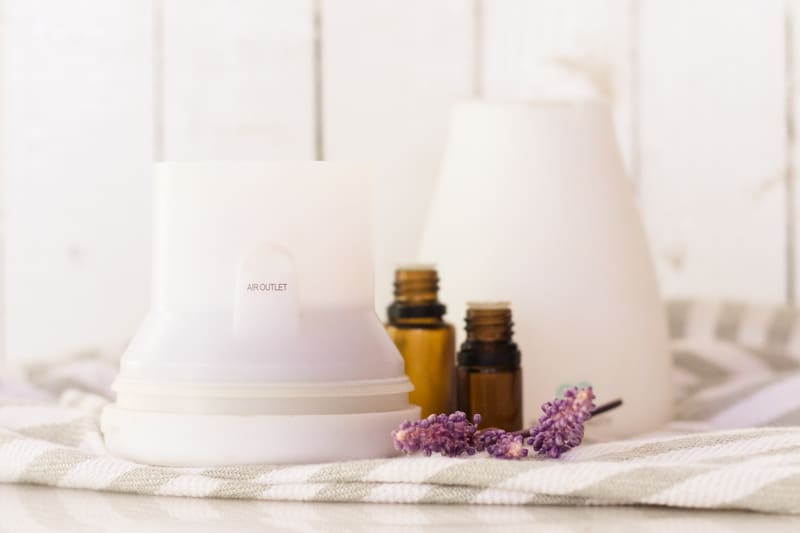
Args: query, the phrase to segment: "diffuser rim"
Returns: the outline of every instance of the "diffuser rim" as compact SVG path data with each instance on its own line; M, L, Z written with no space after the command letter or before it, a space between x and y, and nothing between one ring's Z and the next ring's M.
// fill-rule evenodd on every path
M231 415L164 413L126 409L110 403L103 409L100 423L107 449L116 456L147 464L181 467L204 467L249 464L304 464L391 457L398 455L390 436L391 430L406 420L419 418L421 408L411 405L402 409L380 412L295 415Z

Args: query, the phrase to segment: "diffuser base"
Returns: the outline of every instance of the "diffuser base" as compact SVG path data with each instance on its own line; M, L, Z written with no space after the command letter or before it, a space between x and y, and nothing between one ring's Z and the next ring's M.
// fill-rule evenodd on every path
M309 463L388 457L396 454L390 434L393 429L404 421L419 418L420 409L416 406L394 411L347 414L302 415L214 415L171 413L131 410L110 405L103 410L101 425L109 453L141 463L168 466L217 466L267 463L274 464Z

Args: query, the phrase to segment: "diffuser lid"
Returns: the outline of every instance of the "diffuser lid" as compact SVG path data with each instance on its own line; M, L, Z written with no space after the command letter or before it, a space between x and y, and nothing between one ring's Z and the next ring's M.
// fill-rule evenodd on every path
M122 373L126 378L164 382L262 383L347 381L391 379L404 375L402 359L374 313L370 217L371 176L364 168L347 163L311 162L270 163L229 161L225 162L168 162L155 165L154 282L151 311L121 361Z

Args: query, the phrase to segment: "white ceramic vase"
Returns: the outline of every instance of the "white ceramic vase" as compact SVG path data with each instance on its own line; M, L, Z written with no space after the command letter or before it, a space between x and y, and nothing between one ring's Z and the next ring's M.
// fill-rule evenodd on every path
M572 385L592 384L600 402L622 397L625 406L594 420L594 431L611 436L624 436L649 431L668 421L671 415L671 365L664 313L642 225L616 146L609 109L600 102L494 103L466 102L455 108L449 140L422 243L420 260L438 263L443 301L448 305L450 320L462 325L466 301L484 299L512 301L516 338L523 354L525 423L530 423L540 415L539 406Z

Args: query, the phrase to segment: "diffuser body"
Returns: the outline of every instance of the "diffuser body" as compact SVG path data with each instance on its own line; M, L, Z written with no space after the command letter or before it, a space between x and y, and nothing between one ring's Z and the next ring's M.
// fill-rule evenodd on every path
M402 359L373 311L369 213L370 176L358 167L337 163L186 162L156 164L153 289L151 310L122 359L120 373L114 385L118 401L103 412L102 427L110 451L150 464L183 465L307 462L391 455L390 429L403 420L416 417L417 409L407 403L411 386L403 371Z
M671 418L671 365L664 314L642 225L616 148L609 110L602 103L499 104L468 102L456 108L441 174L434 196L421 251L421 260L437 262L443 280L442 293L453 316L463 317L465 301L479 299L511 300L515 312L515 336L522 352L524 420L527 425L540 416L539 405L562 393L565 387L593 385L600 401L623 397L625 406L594 421L596 432L621 437L654 429Z

